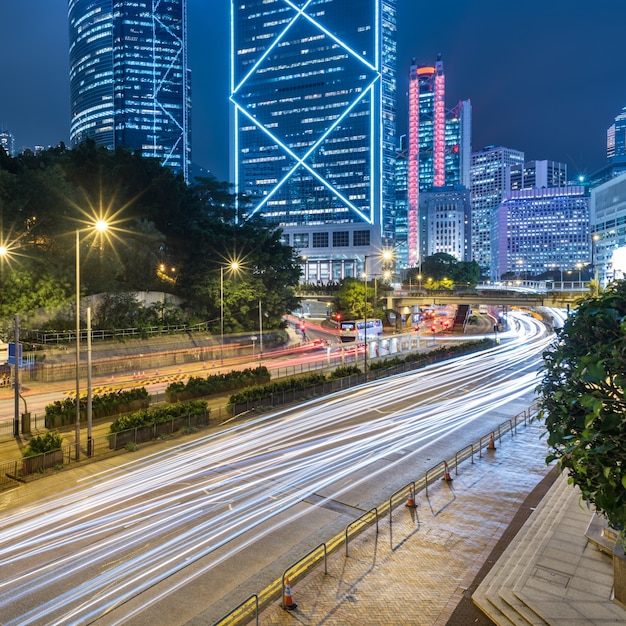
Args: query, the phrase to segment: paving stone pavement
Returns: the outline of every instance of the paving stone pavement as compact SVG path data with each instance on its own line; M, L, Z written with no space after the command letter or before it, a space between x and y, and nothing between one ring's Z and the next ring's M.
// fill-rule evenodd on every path
M423 490L416 494L417 509L400 506L394 510L390 524L389 516L380 520L377 534L375 524L349 543L347 558L343 549L329 556L326 573L321 565L290 587L297 609L285 611L278 601L259 615L259 624L303 624L388 626L399 625L492 624L490 620L473 606L468 591L490 557L500 538L518 515L518 525L534 508L525 500L539 484L553 480L554 471L545 464L546 448L539 423L519 428L516 435L504 434L495 451L484 450L480 459L476 454L473 463L467 461L459 465L457 476L452 472L453 482L440 481L428 488L428 498Z

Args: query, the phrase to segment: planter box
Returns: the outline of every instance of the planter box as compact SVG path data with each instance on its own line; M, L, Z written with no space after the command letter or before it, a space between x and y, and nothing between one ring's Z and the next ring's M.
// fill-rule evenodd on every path
M53 468L58 465L63 465L64 456L63 455L63 450L57 450L35 456L23 458L22 475L27 475L39 472L48 469Z

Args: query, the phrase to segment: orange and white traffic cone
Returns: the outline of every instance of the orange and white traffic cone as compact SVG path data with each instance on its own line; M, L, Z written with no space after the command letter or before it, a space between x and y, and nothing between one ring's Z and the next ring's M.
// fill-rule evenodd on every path
M490 436L490 440L488 445L487 448L489 450L496 450L493 433Z
M417 506L415 499L413 487L409 487L408 498L407 502L405 506L411 508L416 508Z
M297 608L297 604L293 601L291 593L290 581L286 577L284 585L284 589L283 608L287 610L293 610Z
M451 482L454 480L453 479L450 474L449 469L447 462L444 461L445 468L444 469L444 474L443 479L447 482Z

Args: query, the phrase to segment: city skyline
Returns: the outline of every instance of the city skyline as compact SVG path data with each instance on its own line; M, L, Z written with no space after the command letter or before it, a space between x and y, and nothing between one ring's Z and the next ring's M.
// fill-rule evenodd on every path
M527 159L549 159L568 163L570 176L590 173L606 163L606 132L626 103L626 67L620 47L620 30L626 8L619 0L605 0L595 6L592 14L561 0L546 5L535 0L526 3L523 12L495 0L481 0L479 10L462 0L448 2L445 13L431 4L420 5L412 0L398 0L397 136L406 133L408 73L412 57L419 64L427 64L440 52L446 65L447 101L471 99L473 112L472 150L477 151L487 145L500 145L523 151ZM69 145L69 99L67 0L27 0L0 6L5 48L16 53L3 55L0 64L4 95L0 107L0 126L13 132L16 148L55 145L62 141ZM212 171L219 180L229 180L230 111L228 99L230 16L229 0L189 0L189 65L192 71L192 161Z

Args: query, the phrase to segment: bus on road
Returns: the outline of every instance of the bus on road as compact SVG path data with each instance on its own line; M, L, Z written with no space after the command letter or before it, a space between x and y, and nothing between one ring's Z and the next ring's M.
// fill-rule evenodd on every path
M344 320L340 322L340 338L342 342L352 342L356 340L362 343L365 339L370 340L381 338L383 334L383 325L381 319L367 319L367 321L361 320L356 321L352 320Z

